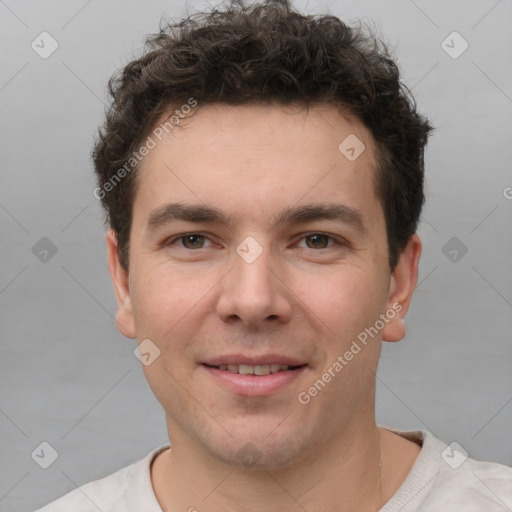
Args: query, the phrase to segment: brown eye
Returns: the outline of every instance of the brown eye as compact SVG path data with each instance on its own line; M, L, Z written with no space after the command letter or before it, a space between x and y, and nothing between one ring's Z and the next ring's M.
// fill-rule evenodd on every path
M321 249L325 248L329 246L328 242L330 238L329 236L321 234L315 234L304 237L306 241L306 246L309 248L317 248Z
M182 243L183 246L190 249L198 248L202 248L204 244L204 239L205 237L201 235L191 234L190 235L186 235L181 237Z
M179 242L179 246L183 247L187 249L198 249L206 247L205 242L208 239L203 235L192 233L190 234L182 235L175 238L169 241L166 245L174 245Z

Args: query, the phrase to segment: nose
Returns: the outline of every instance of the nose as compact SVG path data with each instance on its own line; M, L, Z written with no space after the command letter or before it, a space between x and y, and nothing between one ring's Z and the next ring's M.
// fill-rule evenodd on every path
M233 324L237 323L244 324L248 329L255 330L288 322L291 318L293 306L293 293L287 284L283 265L277 265L272 260L268 247L253 261L245 259L237 253L233 253L233 268L221 282L221 292L216 306L218 315L224 322Z

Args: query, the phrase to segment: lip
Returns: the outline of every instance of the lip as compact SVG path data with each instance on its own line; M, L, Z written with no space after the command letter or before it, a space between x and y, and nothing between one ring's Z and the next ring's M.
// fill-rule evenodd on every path
M232 364L238 365L242 364L254 366L259 365L276 364L292 366L301 366L306 364L305 361L276 354L267 354L259 356L249 356L241 354L233 354L229 355L224 355L204 361L202 361L202 364L210 366L216 366Z
M203 364L199 367L204 369L214 381L230 392L241 396L252 397L263 397L272 395L287 386L301 376L307 368L307 364L291 370L285 370L263 376L245 375L231 372L227 370L222 370ZM241 364L255 364L253 363L242 363ZM231 363L220 363L223 364L233 364Z

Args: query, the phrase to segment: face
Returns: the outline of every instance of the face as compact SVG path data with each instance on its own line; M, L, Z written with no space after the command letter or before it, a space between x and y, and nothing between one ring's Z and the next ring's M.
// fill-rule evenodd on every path
M130 239L129 274L119 266L113 233L108 233L109 262L119 305L116 321L122 333L151 347L148 365L142 366L149 384L165 411L172 445L191 447L205 456L236 465L252 456L259 466L278 467L303 459L348 431L366 425L373 416L375 376L382 338L395 342L403 336L403 321L415 283L420 241L413 237L392 276L389 272L385 222L382 207L374 191L376 161L372 136L357 120L342 116L333 106L318 106L306 111L291 107L214 105L202 107L159 142L144 159L138 176ZM349 136L357 142L354 152L339 144Z

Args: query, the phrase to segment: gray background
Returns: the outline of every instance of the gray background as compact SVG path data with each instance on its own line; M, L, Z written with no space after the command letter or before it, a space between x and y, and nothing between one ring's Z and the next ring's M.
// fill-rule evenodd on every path
M92 194L94 185L89 155L93 135L103 118L106 83L112 72L136 56L147 33L157 31L161 14L180 17L187 13L185 1L0 1L1 66L0 70L1 150L0 214L1 230L0 296L1 326L0 421L0 511L31 511L88 481L105 475L138 459L167 441L163 412L147 385L138 361L132 354L137 342L123 338L114 327L115 300L108 272L100 206ZM408 337L398 344L385 343L378 375L377 417L380 424L403 429L427 429L446 442L457 441L473 456L512 465L512 285L512 233L511 226L512 200L512 143L511 0L450 1L308 1L295 3L307 12L329 12L347 19L371 19L396 50L405 81L412 88L419 105L437 128L427 151L427 203L419 232L424 244L420 279L407 321ZM58 459L45 471L34 462L30 453L45 440L58 451ZM44 30L58 41L59 49L44 60L29 45ZM455 30L469 43L469 48L455 60L440 45ZM31 250L42 237L48 237L59 251L42 263ZM453 236L460 241L456 261L452 246L442 249ZM190 1L190 11L207 6L206 2ZM460 49L460 40L447 40L453 51ZM468 248L461 258L461 244Z

